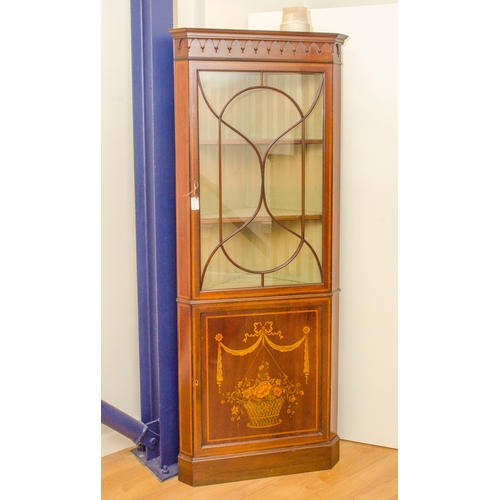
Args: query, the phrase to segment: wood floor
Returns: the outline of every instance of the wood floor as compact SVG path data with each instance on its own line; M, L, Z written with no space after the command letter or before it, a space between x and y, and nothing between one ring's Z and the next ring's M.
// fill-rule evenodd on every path
M398 498L398 450L347 441L340 441L340 460L336 466L330 470L198 487L194 488L179 482L176 476L162 483L127 449L102 458L101 472L102 476L101 500L154 500L158 499L179 500L293 500L318 500L323 499L346 500L394 500Z

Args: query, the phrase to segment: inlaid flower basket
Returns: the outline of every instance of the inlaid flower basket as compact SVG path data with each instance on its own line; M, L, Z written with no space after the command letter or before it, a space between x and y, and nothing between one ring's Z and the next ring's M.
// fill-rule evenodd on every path
M231 421L239 421L244 409L248 416L249 420L246 427L253 428L263 428L275 426L281 423L280 414L285 401L288 405L287 413L291 417L294 413L293 406L298 404L297 395L305 394L300 388L300 384L291 382L286 375L282 373L282 378L269 376L269 363L264 361L259 367L256 379L245 379L239 382L234 391L226 393L226 400L221 403L234 403L231 409Z
M249 415L250 422L246 425L251 428L271 427L279 424L283 421L279 418L281 409L284 403L284 397L279 397L279 398L268 400L260 400L250 399L242 404Z

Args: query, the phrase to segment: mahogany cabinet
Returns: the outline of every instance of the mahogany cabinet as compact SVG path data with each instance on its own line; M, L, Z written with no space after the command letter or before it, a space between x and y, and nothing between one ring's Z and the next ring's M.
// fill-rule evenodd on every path
M193 29L173 29L176 157L177 248L180 444L178 479L193 486L332 468L339 459L339 438L337 434L337 375L339 256L340 89L341 48L346 36L337 34Z

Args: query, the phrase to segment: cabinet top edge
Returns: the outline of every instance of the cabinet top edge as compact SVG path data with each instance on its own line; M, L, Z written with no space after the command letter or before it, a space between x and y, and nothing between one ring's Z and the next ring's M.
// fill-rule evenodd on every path
M174 60L224 60L288 62L321 63L332 63L341 64L341 48L348 36L342 34L287 31L237 30L193 28L176 28L170 30L175 47L174 54Z
M174 28L169 30L174 39L181 38L192 38L203 37L217 39L225 39L229 38L253 40L281 40L285 39L288 41L309 41L307 42L322 41L332 43L334 42L342 44L348 37L347 35L336 33L289 31L246 30L224 29L186 28Z

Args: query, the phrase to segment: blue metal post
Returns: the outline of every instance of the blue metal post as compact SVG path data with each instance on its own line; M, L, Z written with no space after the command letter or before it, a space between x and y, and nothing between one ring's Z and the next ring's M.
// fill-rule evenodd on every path
M175 169L173 71L173 44L169 29L173 27L173 11L172 0L131 0L132 48L136 220L141 394L141 417L143 422L156 422L161 445L153 450L143 448L141 459L161 480L169 476L176 470L179 447L177 369L176 263L175 242Z

